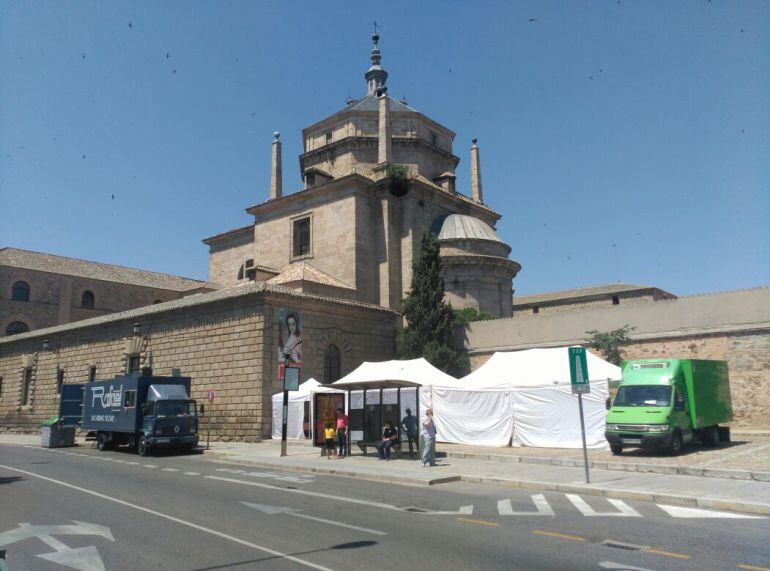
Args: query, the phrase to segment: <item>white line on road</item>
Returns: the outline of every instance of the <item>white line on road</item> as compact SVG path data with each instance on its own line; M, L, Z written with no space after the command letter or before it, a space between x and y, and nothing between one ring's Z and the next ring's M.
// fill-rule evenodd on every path
M606 569L621 571L655 571L650 569L646 568L637 567L626 564L610 562L611 561L607 561L599 563L599 567Z
M109 496L68 483L31 472L8 466L0 465L0 467L67 487L109 501L140 511L154 515L174 522L251 548L321 571L334 571L329 568L251 542L191 522L185 521L170 515Z
M197 472L184 472L184 475L193 476L200 476L201 474Z
M240 503L258 510L269 515L279 514L283 514L306 519L318 522L369 533L382 536L387 535L387 532L380 531L367 528L312 516L300 513L292 508L288 508L273 506L269 506L242 501Z
M614 512L597 512L592 508L579 496L575 494L565 494L566 496L581 513L585 516L591 517L595 516L604 517L642 517L642 515L621 500L611 499L606 500L620 511Z
M178 472L179 470L180 469L172 468L163 468L162 471L171 472Z
M305 495L349 503L364 505L390 510L403 511L401 508L393 505L370 501L346 497L337 496L329 494L298 489L289 489L262 483L226 478L215 476L204 476L204 478L263 488L284 492Z
M713 510L708 510L684 507L656 504L673 518L722 518L745 519L766 519L761 516L735 513Z
M531 497L534 504L537 510L536 512L524 511L513 511L511 501L512 500L508 499L498 501L498 511L500 516L515 516L520 515L543 516L556 516L553 510L543 494L533 494Z

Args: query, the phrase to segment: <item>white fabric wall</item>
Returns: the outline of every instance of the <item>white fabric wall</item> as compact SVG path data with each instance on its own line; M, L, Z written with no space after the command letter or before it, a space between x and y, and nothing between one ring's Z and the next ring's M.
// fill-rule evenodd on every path
M288 403L287 439L305 439L303 427L304 413L304 404L309 398L309 396L301 400ZM281 395L278 399L274 396L272 402L273 406L272 417L272 438L277 439L281 439L282 427L282 409L283 401Z

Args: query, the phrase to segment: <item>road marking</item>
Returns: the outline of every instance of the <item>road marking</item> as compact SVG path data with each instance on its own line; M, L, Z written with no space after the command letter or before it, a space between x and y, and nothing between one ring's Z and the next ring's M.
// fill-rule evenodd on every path
M669 557L688 560L691 559L691 556L683 554L680 554L658 549L652 548L646 548L641 551L646 553L650 553L664 556Z
M143 464L142 467L152 469L157 468L157 465L147 464Z
M499 523L480 520L470 519L468 518L458 517L454 519L460 522L474 524L489 526L497 527L500 525Z
M762 516L743 514L714 510L708 510L668 505L656 504L673 518L720 518L743 519L766 519Z
M401 508L392 505L347 497L337 496L324 493L298 489L289 489L262 483L246 481L215 476L204 476L204 478L250 486L290 493L305 495L349 503L374 507L390 510L403 511Z
M254 549L321 571L333 571L332 569L299 558L291 555L232 536L219 531L186 521L164 513L141 506L65 482L9 466L0 465L0 467L67 487L109 501L183 525Z
M579 496L575 494L564 494L572 503L584 516L591 517L597 516L604 517L642 517L642 515L622 501L614 499L607 499L607 501L620 511L614 512L597 512L592 508Z
M578 536L571 535L545 531L539 530L533 530L532 533L538 535L553 537L581 542L586 540L586 538Z
M601 568L614 570L621 571L655 571L647 568L636 567L625 564L606 561L598 564Z
M380 531L344 523L303 514L294 509L275 506L270 506L246 502L239 502L245 505L251 507L269 515L279 514L278 513L306 519L322 523L369 533L382 536L387 535L387 532Z
M473 513L474 507L473 505L467 505L465 506L461 506L458 510L454 511L439 511L423 510L411 512L419 515L470 515Z
M178 472L179 470L180 469L172 468L163 468L162 471L171 472Z
M522 511L513 511L511 501L512 500L508 499L498 501L498 511L500 516L530 515L535 516L556 516L553 510L543 494L533 494L531 497L534 504L537 510L536 512Z
M128 461L127 464L130 465L138 465L139 463L140 462L132 461Z
M738 564L737 567L743 569L745 569L751 571L770 571L770 568L764 567L756 566L745 564Z
M184 472L184 475L193 476L200 476L201 474L197 472Z

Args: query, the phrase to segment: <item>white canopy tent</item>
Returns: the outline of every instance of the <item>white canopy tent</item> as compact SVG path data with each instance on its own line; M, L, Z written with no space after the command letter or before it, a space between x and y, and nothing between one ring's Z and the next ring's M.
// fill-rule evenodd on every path
M497 352L480 368L456 382L453 387L431 387L430 393L420 396L427 406L433 407L437 425L437 437L440 441L469 444L504 446L510 442L515 446L574 448L582 447L577 396L571 394L569 361L567 347L547 349L536 349L514 352ZM608 396L608 380L620 380L620 368L587 351L587 362L591 393L583 396L583 404L587 447L592 448L607 448L604 436L605 401Z
M298 391L289 391L289 395L287 422L287 439L305 439L304 423L305 413L305 403L310 401L314 392L332 392L328 387L311 378L299 385ZM272 438L281 439L282 424L283 392L272 395ZM309 427L313 427L313 412L311 405L308 419Z
M421 418L425 399L419 387L434 386L456 386L458 381L453 377L439 370L423 358L409 360L395 360L379 362L364 362L356 369L330 386L334 388L350 391L348 406L350 411L366 410L366 405L398 405L394 413L399 417L394 419L381 418L399 424L405 415L406 409L410 409ZM366 427L373 419L363 414L364 431L352 426L350 437L353 441L366 441L365 434ZM373 429L379 434L381 426ZM418 391L420 395L419 406L417 400Z

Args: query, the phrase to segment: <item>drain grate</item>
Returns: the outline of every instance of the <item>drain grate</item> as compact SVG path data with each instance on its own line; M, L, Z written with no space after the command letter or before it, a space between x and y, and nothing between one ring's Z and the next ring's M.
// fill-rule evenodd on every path
M633 551L645 549L645 546L642 546L623 542L612 540L604 540L599 544L609 547L617 549L625 550L629 550Z

